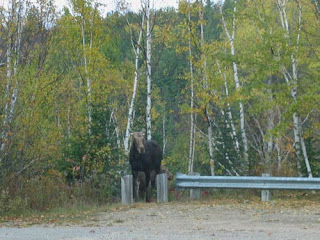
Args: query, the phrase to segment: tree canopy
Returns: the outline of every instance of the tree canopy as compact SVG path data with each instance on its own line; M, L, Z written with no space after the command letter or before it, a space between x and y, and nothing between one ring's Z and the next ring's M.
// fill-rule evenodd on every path
M125 149L126 131L146 129L150 116L152 138L159 142L163 149L164 157L163 162L173 173L195 171L205 175L259 175L269 173L275 176L320 176L320 32L320 2L311 0L228 0L221 3L210 1L180 1L179 8L151 9L144 8L137 12L129 12L124 8L102 15L101 5L92 0L73 0L58 14L52 0L40 0L33 4L17 0L11 0L8 8L0 10L0 189L2 193L0 211L5 211L5 203L19 199L27 207L42 209L59 204L64 199L78 198L84 201L109 202L115 201L119 194L120 176L130 171ZM153 105L146 104L150 95ZM150 25L147 29L147 19Z

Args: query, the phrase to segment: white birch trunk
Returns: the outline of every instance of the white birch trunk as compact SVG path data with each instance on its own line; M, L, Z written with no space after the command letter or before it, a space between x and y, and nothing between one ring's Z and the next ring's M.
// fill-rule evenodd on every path
M147 0L146 5L146 10L147 30L147 51L146 55L147 59L146 58L147 64L147 100L146 115L147 135L147 140L151 140L152 136L151 131L152 118L151 113L152 107L151 103L152 95L152 90L151 86L152 82L151 75L152 75L151 58L151 48L152 40L151 31L150 6L150 0Z
M213 136L212 129L212 120L210 119L208 119L209 124L208 127L208 142L209 152L210 162L210 166L211 176L215 176L215 161L213 155L213 141L212 134Z
M271 174L272 161L272 157L274 141L273 137L270 133L274 128L275 125L274 120L275 115L274 112L274 108L273 110L272 108L267 111L267 133L269 133L267 136L267 140L264 147L265 151L265 153L266 165L270 174ZM268 84L269 88L267 89L268 95L269 93L268 100L271 101L272 101L272 91L270 88L271 84L271 80L269 77L268 82ZM265 139L264 135L263 138L264 139Z
M87 102L88 122L88 132L90 137L91 135L92 117L92 101L91 84L91 80L89 74L88 68L88 64L86 52L85 32L84 25L85 25L83 17L85 16L82 16L81 26L81 30L83 49L83 57L85 73L87 86ZM90 46L91 48L92 44L90 41Z
M114 125L114 129L116 137L116 142L119 153L118 157L119 159L119 164L121 160L120 148L121 150L121 144L120 131L117 119L115 112L113 112L112 117L112 118Z
M139 77L139 72L138 74L139 66L140 46L141 42L143 29L144 21L144 15L143 13L142 20L137 45L134 44L133 39L133 34L131 31L131 43L134 51L135 57L135 68L134 79L133 90L129 108L128 115L127 124L125 133L124 144L125 154L128 155L129 153L129 143L131 126L133 121L133 115L137 90L138 83Z
M3 159L3 156L7 155L6 150L6 144L8 140L8 134L12 121L13 121L15 108L18 97L18 82L17 75L18 67L20 56L21 38L23 22L22 21L22 5L21 1L17 2L15 1L11 1L11 5L8 22L7 29L8 27L8 40L6 56L7 57L6 68L6 75L7 79L5 97L5 104L3 126L3 130L1 134L0 159L0 163ZM12 94L10 93L13 79L15 82L13 86ZM16 38L12 47L12 39ZM12 58L12 50L14 54L14 61ZM15 27L15 29L11 28ZM13 25L16 24L16 26Z
M193 172L194 157L195 145L195 125L194 106L194 88L193 67L192 53L191 44L191 15L190 10L191 12L190 5L190 0L188 2L188 32L189 34L188 39L189 57L190 77L190 112L191 110L190 117L190 136L189 155L189 159L188 172L191 173Z
M273 143L273 137L269 135L268 138L266 145L266 163L268 168L271 168L272 162ZM268 111L267 122L267 132L269 132L274 129L274 120L273 111L271 110ZM270 169L269 169L270 171L272 170Z
M230 175L234 175L239 176L241 175L235 170L233 162L230 160L229 155L227 151L226 151L223 153L219 152L225 157L226 161L230 164L231 169L234 174L233 174L229 171L226 169L226 170ZM212 141L213 147L217 150L215 151L219 151L218 147L215 145L214 141ZM226 149L224 142L222 144L223 149ZM217 161L216 162L220 165L218 166L223 166ZM221 131L220 129L220 133L221 135ZM224 166L223 168L225 168Z
M244 108L242 102L243 101L239 101L239 105L240 113L239 111L240 117L240 125L242 140L243 146L244 162L246 166L246 169L249 165L248 144L246 133L245 124L245 117ZM227 28L225 20L223 14L222 10L222 6L220 3L220 10L222 23L230 44L231 48L231 54L234 58L235 57L235 53L234 42L235 35L236 23L235 18L236 6L234 8L233 12L232 31L232 35L230 35L229 31ZM238 69L237 64L234 60L233 62L233 66L234 80L236 87L237 90L240 90L241 87L238 75ZM235 1L235 5L238 2L236 1Z
M6 68L7 74L6 73L7 79L6 89L5 96L5 105L4 112L3 129L1 134L1 138L0 157L0 163L2 160L2 153L5 149L6 145L7 135L8 129L7 131L8 125L7 127L8 121L8 110L10 102L9 96L10 94L10 85L12 73L11 68L11 41L9 36L8 42L7 53L6 51L7 57L7 64Z
M216 152L219 153L224 156L230 165L231 169L231 171L229 170L224 166L217 160L214 162L222 168L224 168L229 175L233 175L240 176L240 175L235 169L233 165L233 164L229 158L228 153L222 153L216 145L215 142L213 135L212 136L212 141L210 141L212 145L211 146L212 149L215 149ZM209 135L207 135L199 130L200 133L206 137L209 137ZM225 150L225 146L223 142L223 147ZM214 125L214 122L212 122L212 125ZM221 135L221 131L219 130L220 132ZM220 129L218 127L216 128ZM232 170L233 174L231 172Z
M277 171L280 172L281 168L282 159L281 154L281 149L278 144L278 143L273 144L275 145L275 148L277 152Z
M200 28L200 35L201 39L200 39L202 54L201 53L202 69L203 87L206 93L208 93L208 89L207 68L207 61L205 53L205 49L204 30L204 23L203 25L204 20L204 16L203 1L201 0L201 3L199 8ZM213 142L212 136L213 132L212 127L212 121L208 114L208 109L207 111L208 106L206 106L205 109L206 116L208 123L208 139L209 159L211 175L214 176L215 174L215 159L214 161L212 140Z
M318 1L313 1L315 8L316 13L317 15L320 14L320 9L319 5L320 3L316 2Z
M231 133L231 137L233 141L235 150L236 150L238 156L240 157L240 146L239 141L237 136L235 127L233 119L232 111L231 110L230 104L228 101L227 106L227 115L229 119L231 127L232 132ZM229 90L227 80L225 73L222 72L219 62L217 62L218 70L220 74L224 81L225 91L226 96L228 99L229 95ZM224 111L222 114L224 115ZM228 122L227 125L229 125Z
M309 179L313 177L308 157L304 140L302 128L300 120L297 112L293 112L293 121L294 127L293 127L295 143L296 154L298 159L298 164L297 164L299 175L302 175L301 171L300 160L303 157L307 170L308 175ZM297 103L297 95L298 89L297 91L298 82L297 63L297 59L294 53L291 54L292 76L288 74L283 66L282 72L286 81L288 86L291 87L291 96L294 102ZM290 39L289 25L286 12L286 6L287 0L277 0L278 6L282 27L286 33L285 38L289 40L289 45L292 45ZM299 48L301 27L302 11L301 2L297 0L298 10L298 31L296 43L297 49L297 54ZM302 149L302 156L301 155L301 147Z
M163 135L162 133L163 137L163 145L162 150L163 156L166 152L166 147L167 143L166 134L166 117L164 114L163 119L163 124L162 129Z
M71 107L69 104L67 114L67 136L69 140L71 137L71 110L70 112Z

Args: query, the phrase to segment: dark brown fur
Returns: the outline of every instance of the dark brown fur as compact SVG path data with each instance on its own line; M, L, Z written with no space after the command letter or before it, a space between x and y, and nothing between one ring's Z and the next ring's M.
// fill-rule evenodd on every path
M139 197L143 198L145 193L146 187L146 180L144 172L138 172L138 177L139 193ZM168 179L168 180L172 180L173 179L173 175L166 167L162 166L160 166L160 170L159 174L163 173L167 173ZM156 183L156 175L155 171L152 171L150 176L151 178L151 186L154 187L155 187Z
M133 136L133 142L130 150L129 159L130 164L133 177L133 182L134 197L135 201L139 201L139 172L143 172L145 175L146 202L150 202L151 192L150 186L151 178L151 174L153 170L157 175L160 171L160 167L162 158L162 151L160 147L156 142L151 140L145 141L143 132L136 132L132 134Z

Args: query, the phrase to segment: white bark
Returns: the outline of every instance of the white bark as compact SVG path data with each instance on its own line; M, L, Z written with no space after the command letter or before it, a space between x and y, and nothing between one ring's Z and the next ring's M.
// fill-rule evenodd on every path
M272 161L273 143L273 138L269 133L268 139L266 145L266 161L267 167L271 167ZM268 111L267 122L267 132L269 132L274 129L274 115L272 110L270 110Z
M231 128L231 137L233 141L235 150L236 150L238 156L240 156L240 146L236 132L235 126L234 124L233 117L231 109L230 104L231 103L227 102L227 115L229 119ZM227 80L225 73L222 72L219 62L217 62L218 70L220 74L224 81L225 91L226 96L228 99L229 95L229 90ZM224 115L224 111L222 114ZM229 126L228 122L227 125L228 126Z
M151 48L152 44L151 27L150 10L151 12L150 5L150 0L147 0L146 5L146 10L147 30L147 37L146 42L147 40L147 51L146 55L147 59L146 58L147 66L147 102L146 115L147 135L147 140L151 140L152 136L151 131L152 118L151 113L152 107L151 103L152 95L152 90L151 86L152 82L151 75L152 75L151 58Z
M313 1L315 8L316 13L317 15L320 14L320 9L319 5L320 3L316 2L318 1Z
M119 159L119 163L121 160L121 153L120 155L121 144L120 131L117 119L115 112L113 112L112 117L112 118L114 125L114 129L116 137L117 148L118 148L119 153L118 157Z
M240 176L240 174L235 170L234 165L229 158L228 153L224 153L220 151L220 149L216 146L215 142L217 141L214 138L213 134L212 136L212 141L210 141L212 145L211 146L216 152L225 157L226 157L226 159L230 165L231 171L224 166L217 160L215 160L215 163L225 170L229 175L233 175ZM207 135L200 130L198 128L198 132L207 138L210 136L208 135ZM212 125L216 125L218 129L219 129L219 128L216 123L215 123L211 120L212 121ZM225 148L224 142L223 144L223 148ZM219 130L220 132L221 135L221 131ZM231 172L232 170L233 174Z
M275 124L274 121L275 116L274 109L272 108L270 109L268 109L267 114L267 140L264 147L265 153L266 167L267 167L270 174L271 174L272 161L272 157L274 142L273 136L269 133L274 129ZM268 86L269 86L267 90L269 97L268 95L268 100L271 101L272 101L272 90L270 89L271 83L271 79L268 79ZM263 139L265 143L265 138L263 135Z
M162 128L163 136L163 144L162 151L163 155L165 154L166 150L167 141L166 134L166 117L164 114L163 119L163 124Z
M129 153L129 143L131 126L133 121L133 115L137 90L138 83L139 77L139 72L138 74L139 66L140 46L142 36L144 21L144 15L143 15L140 29L138 41L136 45L134 43L133 38L133 34L131 31L131 43L134 51L135 57L135 68L134 79L133 90L129 108L128 115L127 124L125 133L124 144L125 154L128 155Z
M296 42L296 52L292 52L291 56L292 76L287 72L284 65L282 69L282 73L287 83L290 88L292 98L295 104L297 101L297 94L298 90L297 88L298 84L298 80L297 65L298 65L296 56L295 56L298 52L300 40L301 25L302 13L302 9L301 4L299 0L297 0L298 10L298 32ZM308 175L309 179L313 177L308 157L304 140L302 128L300 120L297 112L293 112L293 122L294 126L293 127L295 143L296 154L298 159L298 163L297 165L300 176L301 174L300 158L303 157L307 170ZM277 4L283 29L285 30L285 37L288 41L289 45L292 45L292 42L290 40L290 36L289 25L286 10L286 6L287 0L277 0ZM302 157L301 155L301 148L302 149Z
M71 107L69 104L67 114L67 136L69 140L71 137L71 110L70 112Z
M282 158L281 155L281 149L278 144L278 143L273 144L275 145L275 148L277 152L277 171L279 172L281 169Z
M194 88L193 67L192 53L191 44L191 17L190 0L188 2L188 35L189 33L188 39L189 57L190 77L190 112L191 110L190 117L190 136L189 155L189 159L188 172L191 173L193 172L194 157L195 145L195 116L193 110L194 112Z
M1 133L0 162L3 160L3 156L7 155L6 150L6 146L8 139L8 134L12 121L13 121L15 108L18 97L18 87L19 87L17 78L18 66L20 58L21 36L23 27L22 10L23 5L21 1L17 2L13 0L10 7L7 27L8 31L8 39L6 57L7 57L6 68L6 75L7 79L5 97L5 105L4 112L3 129ZM12 54L14 54L14 59L12 58ZM16 39L13 41L11 40Z
M208 142L209 152L210 162L210 166L211 176L215 176L215 161L213 155L213 141L212 134L213 136L212 129L212 120L210 119L208 119L209 124L208 127Z
M85 27L84 16L82 16L81 23L81 32L83 48L83 57L85 73L87 86L87 101L88 123L88 131L90 137L91 135L92 117L92 105L91 80L89 74L88 68L88 64L86 52L85 30ZM90 42L90 49L92 45L92 42Z
M203 87L205 92L208 93L208 89L207 68L207 61L205 51L204 27L204 23L203 25L204 20L203 1L201 0L201 3L199 7L200 30L200 34L201 40L200 38L201 48L201 53L202 69ZM212 121L209 116L208 113L208 109L207 111L208 106L206 106L205 109L206 116L208 123L208 143L209 155L209 159L211 174L213 177L215 174L215 159L214 161L212 142L213 141L212 136Z
M243 146L244 162L247 168L249 165L248 144L246 133L245 124L245 116L244 109L242 101L239 101L239 105L240 113L239 111L240 117L240 125L242 140ZM236 26L235 14L236 10L236 6L234 8L233 13L232 30L232 34L230 35L229 31L226 25L226 22L223 15L222 9L222 5L220 3L220 10L222 23L231 47L231 53L232 57L235 57L235 51L234 42ZM236 90L239 91L241 88L239 79L238 74L238 68L237 64L234 60L233 62L233 66L234 80L236 86ZM236 1L235 1L235 5L238 2Z
M225 170L231 175L241 176L240 175L236 170L235 171L234 164L229 157L229 155L227 151L221 152L219 150L217 146L215 145L214 141L212 141L213 146L216 150L217 151L221 153L220 154L224 156L226 160L229 164L231 168L231 169L234 174L230 174L232 173L226 170L228 169ZM225 151L226 148L224 142L222 142L222 146ZM219 130L220 134L222 134L221 131L217 125L216 125ZM217 160L216 162L221 166Z
M1 138L0 157L0 163L2 160L2 152L5 150L7 137L8 129L7 131L8 125L7 127L8 121L8 119L9 115L8 110L10 102L9 96L10 92L10 85L12 73L11 68L11 40L9 36L8 40L7 53L6 51L7 57L7 70L6 68L7 74L7 82L5 96L5 105L4 112L3 129L1 134Z

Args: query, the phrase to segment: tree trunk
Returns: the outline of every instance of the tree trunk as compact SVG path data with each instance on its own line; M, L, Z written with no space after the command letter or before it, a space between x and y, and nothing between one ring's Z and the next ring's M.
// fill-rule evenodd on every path
M189 155L189 159L188 172L191 173L193 172L194 157L195 145L195 126L194 105L194 88L193 67L192 53L191 44L191 15L190 10L191 12L190 5L190 0L188 2L188 32L189 34L188 39L189 57L190 77L190 112L191 110L190 117L190 136Z
M288 87L290 87L291 96L294 102L297 103L297 96L298 92L297 85L298 87L297 59L295 55L298 53L299 46L300 40L301 24L302 16L302 9L301 4L299 0L297 0L298 14L298 32L296 42L296 52L291 52L291 56L292 78L289 74L288 75L284 65L282 69L282 73L287 83ZM307 170L308 177L311 178L313 177L308 157L304 140L302 128L300 120L297 112L293 112L293 127L296 153L298 160L297 168L298 168L299 175L302 175L301 170L300 159L303 157ZM287 1L283 1L277 0L277 6L279 11L282 28L284 29L286 33L285 38L288 39L288 44L292 45L290 38L289 25L286 12L286 5ZM302 150L302 156L301 155L301 148Z
M215 176L215 161L213 155L213 141L212 134L213 136L212 129L212 120L210 119L208 119L208 142L209 152L210 162L210 166L211 176Z
M274 121L275 116L273 108L267 110L267 118L266 116L267 122L267 132L266 130L267 136L266 143L264 144L265 156L265 165L267 169L267 173L271 174L272 166L273 162L272 161L272 156L274 144L274 140L272 134L269 133L274 129L275 124ZM271 80L269 77L268 82L268 87L267 91L269 96L268 95L268 100L271 101L273 100L271 86ZM265 136L262 136L264 140L265 143Z
M138 41L136 45L134 43L132 30L131 33L131 43L134 51L135 57L135 70L134 77L133 90L129 108L128 115L126 130L125 132L124 145L125 154L128 155L129 153L129 143L131 126L133 121L133 115L137 90L138 83L139 79L139 72L138 74L139 66L140 46L141 41L144 22L144 15L143 13L141 24Z
M1 133L0 159L0 163L6 155L7 157L6 147L9 136L8 136L14 116L15 109L19 91L19 86L17 76L20 57L21 37L23 25L22 18L22 5L21 1L17 2L13 0L9 11L9 18L7 27L8 29L8 41L6 55L7 59L6 66L6 74L7 80L5 92L5 105L4 112L3 129ZM14 59L12 59L12 54L14 54ZM11 83L15 80L14 84ZM13 41L11 40L16 39Z
M166 135L166 115L164 115L163 118L162 130L163 134L162 133L163 137L163 141L162 154L164 155L166 151L166 146L167 142Z
M81 26L81 30L83 49L83 57L85 73L87 86L87 103L88 121L88 131L90 137L91 135L92 117L92 105L91 80L89 75L87 59L86 52L85 32L84 26L85 24L83 17L85 16L82 16ZM90 42L90 49L92 46L92 42ZM93 39L91 38L90 38L91 40Z
M231 109L230 104L231 103L227 102L227 116L229 119L230 124L231 128L231 137L233 141L235 151L237 152L238 157L240 157L240 146L239 141L237 136L232 113ZM218 70L220 74L224 81L225 91L226 96L228 99L229 95L229 90L227 80L225 73L222 72L219 62L217 62ZM224 115L224 112L221 114ZM229 125L227 122L227 126Z
M246 133L245 124L245 116L243 104L241 100L239 102L239 106L240 112L239 110L240 120L240 125L242 140L243 145L243 149L245 168L248 168L249 166L248 144ZM232 31L232 35L230 35L228 28L227 30L226 22L224 18L222 10L222 6L220 4L220 11L222 23L230 44L231 48L231 54L234 59L235 55L235 51L234 42L236 25L235 16L236 10L236 6L234 7L233 12ZM241 88L239 79L238 74L238 68L237 64L234 60L233 62L233 66L234 80L236 86L236 90L239 91ZM235 1L235 4L237 4L237 1Z
M147 30L147 41L146 39L147 45L147 54L146 52L147 60L146 58L147 66L147 102L146 115L147 135L147 140L151 140L152 136L151 131L152 118L151 113L152 107L151 103L152 95L152 89L151 87L152 81L151 77L152 73L151 60L151 46L152 42L151 29L150 8L150 0L147 0L146 9Z
M120 164L121 158L121 153L120 155L121 145L120 132L118 122L115 111L113 111L112 118L114 126L115 136L116 134L116 142L118 151L119 155L118 153L119 162Z
M204 29L204 16L203 1L201 0L200 3L199 9L200 29L200 34L201 40L200 38L201 49L201 53L202 71L203 87L204 91L208 94L208 90L207 69L207 60L205 52L205 48ZM208 107L206 104L205 108L205 112L207 120L208 126L208 139L209 159L211 175L214 176L215 174L215 159L214 161L212 142L213 141L212 136L212 121L208 115Z

